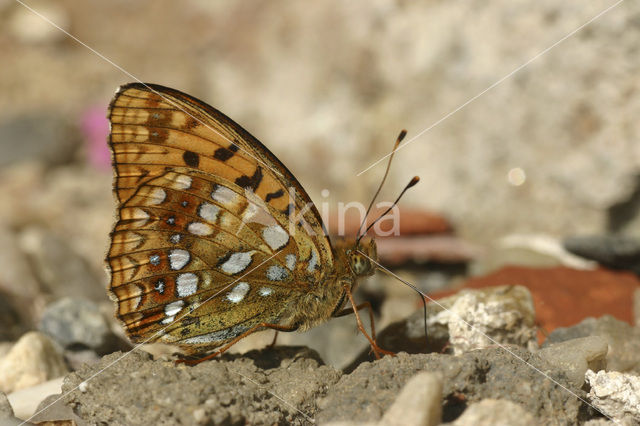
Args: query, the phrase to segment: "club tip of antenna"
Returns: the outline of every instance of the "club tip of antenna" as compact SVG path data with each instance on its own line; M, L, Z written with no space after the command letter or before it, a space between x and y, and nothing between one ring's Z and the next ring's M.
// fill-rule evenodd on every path
M407 130L405 129L403 129L398 136L397 141L397 143L399 143L405 138L407 134Z
M414 176L411 180L407 186L407 189L412 187L416 185L420 180L419 176Z

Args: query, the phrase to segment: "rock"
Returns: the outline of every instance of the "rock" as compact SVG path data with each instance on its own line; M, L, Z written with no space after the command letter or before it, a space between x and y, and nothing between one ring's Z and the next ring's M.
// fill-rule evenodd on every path
M43 228L29 227L21 235L20 241L22 249L31 257L32 263L47 290L56 298L70 295L95 301L107 300L107 296L103 286L85 260L80 256L62 239Z
M340 373L332 368L323 365L315 353L305 348L276 348L270 350L249 352L243 356L229 355L193 366L175 365L173 361L151 360L148 354L138 351L111 354L104 357L100 363L82 368L66 377L63 387L63 393L79 388L80 392L72 392L65 396L65 401L81 419L89 423L128 424L194 424L194 416L207 424L237 423L262 424L302 424L312 418L318 397L326 393L327 388L338 380Z
M12 417L14 416L14 413L10 403L5 394L5 393L0 391L0 420Z
M87 425L87 423L82 421L73 411L72 407L65 405L61 394L53 394L43 399L34 412L33 416L30 421L37 424L41 424L47 422L51 422L56 426L67 426L65 425L73 426L77 425L80 426Z
M616 269L626 269L640 275L640 239L629 236L619 235L596 235L592 236L574 236L565 239L564 246L571 252L588 259L594 260L605 266Z
M546 347L550 344L588 336L599 336L608 342L609 349L606 359L607 369L624 372L633 372L640 373L640 359L638 355L640 352L640 329L607 315L597 319L593 318L587 318L577 325L570 327L557 329L549 335L542 347Z
M73 159L74 152L78 148L80 140L70 123L65 120L65 116L44 112L38 113L28 113L0 122L0 167L17 163L26 160L38 160L49 166L67 163Z
M27 257L22 251L14 232L4 226L0 226L0 246L4 248L0 258L0 291L7 296L4 303L11 304L17 311L18 317L23 326L33 326L32 319L37 309L36 306L42 298L40 286ZM6 328L0 334L5 333L13 334L12 328L19 325L11 326L11 319ZM0 198L4 192L0 190Z
M634 324L636 327L640 327L640 288L634 291L633 296L633 308Z
M463 413L460 417L453 422L447 424L453 426L534 426L540 424L533 416L520 405L507 400L485 399L481 401L470 405Z
M316 420L319 424L336 421L378 421L393 403L403 386L414 376L420 372L436 372L442 375L443 421L450 421L458 417L469 404L488 398L509 400L519 404L541 423L556 421L560 423L576 423L582 402L573 395L584 396L584 392L570 383L563 371L549 364L541 358L521 348L510 346L507 351L495 347L473 351L457 356L431 353L411 355L400 353L395 357L385 357L375 363L363 362L352 373L343 375L337 383L329 388L326 397L319 400ZM544 370L555 383L538 372ZM544 402L531 395L545 395Z
M392 426L414 425L433 426L437 425L441 422L442 412L442 380L439 374L421 372L407 382L394 402L381 419L380 424Z
M588 370L585 377L591 388L587 396L590 402L599 410L604 414L616 420L621 420L628 417L640 423L640 376L621 373L614 371L607 372L602 370L596 373L592 370Z
M28 419L32 416L40 410L44 410L46 405L42 402L52 395L59 395L61 391L61 386L63 382L63 376L58 378L30 387L16 391L7 396L14 410L16 417L24 419Z
M102 315L97 304L86 299L65 297L47 306L42 316L38 329L51 337L65 348L75 345L79 345L96 350L105 346L110 334L109 323Z
M633 273L600 269L592 271L578 270L564 267L536 268L513 266L503 268L488 275L469 279L463 288L483 288L492 286L517 283L528 288L532 295L538 324L549 333L559 327L571 326L590 316L599 317L605 315L612 315L619 319L631 323L632 319L632 309L631 302L633 292L640 287L640 278ZM430 295L437 299L448 293Z
M606 358L608 347L606 340L597 336L590 336L588 337L574 339L550 345L537 352L537 354L546 360L552 365L562 368L575 387L579 388L583 385L585 376L586 369L599 370L606 368Z
M63 375L68 371L61 354L49 337L37 332L29 332L22 336L13 347L0 361L0 390L4 392L10 392L32 386Z
M52 25L41 17L24 7L15 7L8 23L8 26L13 36L23 43L35 44L55 42L64 39L65 34L57 28ZM68 31L70 24L70 18L66 8L46 2L39 1L29 5L35 10L45 16L57 25Z
M464 290L454 296L434 303L439 304L444 308L434 316L428 318L428 326L436 324L447 324L451 346L455 354L460 354L472 350L498 344L513 344L534 349L537 345L536 341L535 314L530 292L524 287L515 285L490 288L479 290Z

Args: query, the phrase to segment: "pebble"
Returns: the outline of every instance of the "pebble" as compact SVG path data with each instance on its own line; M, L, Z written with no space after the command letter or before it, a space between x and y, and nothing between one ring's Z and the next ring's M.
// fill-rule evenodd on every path
M437 425L441 422L442 414L442 388L443 384L441 375L433 373L421 372L409 380L402 389L394 402L384 415L379 423L380 425L399 426L405 425L428 426L433 426Z
M535 318L533 303L529 290L521 286L512 285L506 286L491 287L477 290L466 289L451 297L437 301L444 309L428 320L428 326L434 326L438 323L448 325L449 338L454 354L458 355L472 350L486 347L497 344L514 344L531 349L537 348Z
M587 397L592 404L604 414L616 420L621 420L625 418L630 418L640 423L640 376L622 373L614 371L606 371L602 370L597 372L588 369L585 376L587 381L591 387Z
M548 361L552 365L562 368L566 374L568 379L578 388L583 386L585 378L585 373L588 369L595 370L600 370L606 368L606 358L608 347L607 341L598 336L589 336L587 337L574 339L551 345L540 350L537 354Z
M565 248L569 251L584 258L594 260L605 266L617 269L628 269L640 275L640 239L628 236L618 235L595 235L593 236L575 236L565 239L564 244Z
M14 410L16 417L24 419L28 419L36 413L50 404L55 399L59 397L61 392L61 388L64 378L59 376L58 378L27 388L16 391L7 396ZM36 423L45 419L37 415L29 421ZM49 413L52 408L48 408L47 410L39 414ZM50 403L44 403L49 399Z
M46 229L32 226L25 229L20 235L20 245L23 251L29 255L33 266L44 285L54 298L70 295L96 301L107 300L107 296L99 278L95 274L86 261L70 246L68 242Z
M65 297L47 306L40 321L39 330L51 337L65 348L75 345L81 345L88 348L97 349L105 345L110 331L109 325L96 304L86 299Z
M15 416L14 415L14 413L10 403L5 393L0 391L0 420Z
M9 392L29 387L63 375L68 371L62 356L50 338L40 332L29 332L22 336L11 349L0 361L0 391Z
M477 403L472 404L465 410L461 416L449 425L454 426L535 426L539 424L532 415L519 405L508 400L490 399L485 399Z
M587 318L578 324L571 327L559 328L550 333L543 345L544 348L551 344L587 336L599 336L607 342L609 348L606 358L608 370L624 372L631 371L640 371L640 359L638 355L640 352L640 328L632 326L609 315L605 315L600 318Z

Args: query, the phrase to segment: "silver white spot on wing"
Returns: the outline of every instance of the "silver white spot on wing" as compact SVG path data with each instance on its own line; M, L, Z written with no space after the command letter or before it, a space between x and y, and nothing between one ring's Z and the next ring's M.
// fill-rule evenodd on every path
M264 239L269 246L273 250L277 250L283 247L288 243L289 239L289 234L279 225L272 225L274 226L265 227L262 233Z
M179 270L183 268L190 260L190 255L188 251L181 249L174 249L169 252L169 258L170 266L172 270Z
M205 202L199 206L198 211L198 215L203 219L211 223L215 223L219 212L219 207L209 203Z
M280 266L270 266L267 270L266 275L269 280L274 281L281 281L287 278L288 276L288 271Z
M260 296L264 296L265 297L270 295L273 294L273 289L268 287L261 287L258 292L259 292Z
M190 176L184 175L177 175L174 180L172 185L174 189L179 190L185 190L190 188L192 184L192 179Z
M160 261L160 256L156 254L154 254L149 256L149 261L151 264L156 266L159 265Z
M249 329L246 326L236 325L232 327L198 336L187 338L181 341L181 343L192 344L203 344L223 341L232 338L236 337Z
M318 260L318 255L316 251L312 249L310 259L307 267L307 271L311 273L317 268Z
M158 205L164 202L166 198L166 193L163 188L157 187L156 187L149 193L148 198L149 198L148 203L151 205Z
M180 300L173 302L166 305L164 310L167 317L172 317L174 316L181 311L184 305L184 301Z
M228 188L224 186L216 184L212 193L211 194L212 199L222 204L229 204L233 203L237 196L235 192Z
M201 222L193 222L188 225L187 230L190 233L194 235L203 236L211 235L213 232L213 228L209 225L205 223Z
M296 261L297 259L295 254L287 254L285 257L285 263L288 269L292 271L295 267Z
M179 234L174 234L170 236L170 242L175 243L173 244L178 244L181 240L182 236Z
M233 303L238 303L243 300L245 296L248 292L250 288L249 284L246 282L239 282L226 296L226 298Z
M227 274L236 274L245 270L252 260L252 256L256 251L250 251L248 252L234 253L230 256L228 260L223 263L220 268Z
M185 273L179 275L176 280L176 284L177 286L176 290L179 297L186 297L192 295L196 293L198 288L198 276L193 273Z

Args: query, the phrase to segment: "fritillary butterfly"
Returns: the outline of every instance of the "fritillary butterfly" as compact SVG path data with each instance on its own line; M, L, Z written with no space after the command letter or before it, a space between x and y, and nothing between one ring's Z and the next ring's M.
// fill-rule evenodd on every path
M108 115L111 125L109 141L115 175L114 192L119 204L107 259L111 274L110 293L117 303L117 315L133 343L158 341L179 346L188 354L198 355L218 349L213 355L219 354L246 335L262 330L303 331L349 311L342 309L348 299L351 303L360 329L368 339L376 356L385 353L365 331L358 315L360 307L353 304L352 292L359 278L373 274L374 266L369 258L377 260L375 241L367 238L361 242L341 240L331 245L318 211L301 185L283 164L261 143L228 117L205 103L176 90L152 84L134 83L120 87L111 103Z

